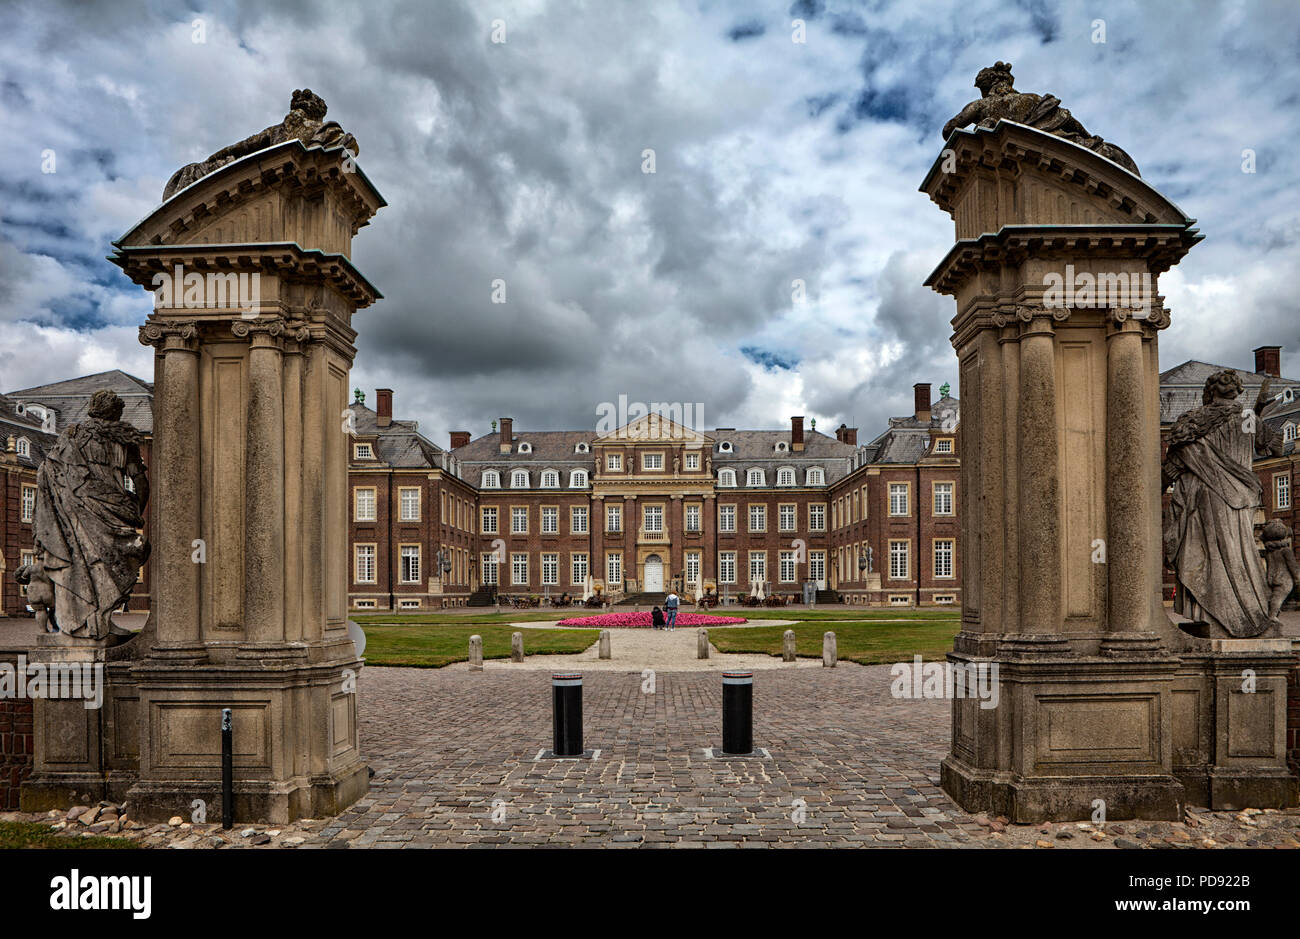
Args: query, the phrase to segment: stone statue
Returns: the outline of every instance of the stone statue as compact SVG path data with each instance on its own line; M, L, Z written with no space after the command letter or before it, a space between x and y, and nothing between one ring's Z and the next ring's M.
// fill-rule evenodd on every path
M1273 519L1263 527L1263 539L1266 552L1266 581L1270 590L1269 601L1269 616L1276 618L1283 605L1300 579L1300 570L1291 544L1292 532L1284 520Z
M1174 487L1165 513L1163 538L1166 557L1174 570L1178 587L1174 610L1194 621L1209 624L1210 638L1250 638L1275 630L1278 624L1270 612L1270 594L1254 537L1254 516L1262 501L1262 488L1251 466L1256 453L1267 449L1269 433L1258 416L1268 402L1268 380L1263 385L1253 411L1244 411L1236 401L1245 388L1235 371L1223 370L1208 377L1203 392L1203 406L1181 415L1173 426L1162 471L1162 488Z
M975 81L983 97L969 103L942 128L945 141L954 130L973 124L992 128L1000 118L1027 125L1057 135L1088 148L1124 167L1135 175L1140 175L1137 166L1127 153L1097 136L1091 135L1054 96L1019 92L1014 89L1010 63L998 62L993 66L980 70Z
M164 201L205 175L225 165L257 151L297 138L306 146L344 147L355 157L360 151L354 136L344 131L337 122L323 120L327 110L325 102L308 88L293 91L289 112L280 124L274 125L218 151L202 162L188 164L176 172L167 183L163 195Z
M33 570L25 571L30 584L52 587L53 617L47 619L46 628L78 637L99 639L130 634L111 623L111 615L125 603L149 554L149 545L142 533L144 508L148 499L148 483L140 452L141 434L121 419L123 400L111 391L101 390L92 395L88 420L67 427L38 469L34 529L38 558Z
M57 627L51 622L54 605L54 595L52 583L39 564L24 564L15 571L15 580L26 588L27 605L34 611L37 627L43 631L56 631Z

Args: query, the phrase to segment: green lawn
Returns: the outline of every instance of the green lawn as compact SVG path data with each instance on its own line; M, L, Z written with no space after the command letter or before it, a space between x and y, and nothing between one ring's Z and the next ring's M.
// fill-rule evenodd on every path
M15 822L0 822L0 850L7 849L137 849L140 845L128 839L102 836L83 837L65 835L51 830L49 823Z
M469 637L474 634L482 636L484 658L507 658L510 654L511 634L516 630L508 626L467 624L458 619L444 624L410 624L368 625L363 628L366 635L365 661L370 665L385 666L441 667L454 662L467 661ZM598 640L599 629L531 629L525 628L518 630L523 633L525 654L560 654L581 652Z
M872 621L799 622L792 626L759 627L711 630L708 637L720 652L782 654L783 633L787 628L795 630L797 656L821 657L823 633L829 630L836 633L838 658L866 665L909 661L918 653L927 661L941 661L951 649L960 624L957 616L942 620L910 622L906 623Z

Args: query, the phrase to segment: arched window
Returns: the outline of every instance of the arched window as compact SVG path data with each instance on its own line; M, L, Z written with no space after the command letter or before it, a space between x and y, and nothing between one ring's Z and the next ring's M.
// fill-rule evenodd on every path
M746 482L747 486L756 487L761 487L765 485L765 475L763 469L752 468L747 471Z
M806 485L811 486L821 486L825 485L825 478L824 469L820 467L811 467L806 472Z
M587 472L584 470L572 470L570 478L570 488L585 488L587 485Z
M541 476L541 488L558 488L560 476L558 472L554 470L544 470Z
M20 437L17 441L16 447L18 455L22 457L30 457L30 441L25 437Z
M1296 423L1288 422L1283 427L1283 440L1286 442L1294 441L1296 438Z
M777 486L791 486L795 485L795 473L793 468L787 467L782 467L777 470Z
M737 485L736 480L736 474L734 469L720 469L718 476L718 485L722 487L734 487Z
M491 488L500 488L500 473L495 470L486 470L482 472L481 483L481 487L486 489Z
M524 470L516 470L512 472L511 483L511 488L528 488L529 483L528 478L528 472Z

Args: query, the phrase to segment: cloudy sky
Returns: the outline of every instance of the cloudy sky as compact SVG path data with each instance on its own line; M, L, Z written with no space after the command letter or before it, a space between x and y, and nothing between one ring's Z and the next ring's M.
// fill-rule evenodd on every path
M1249 367L1254 345L1282 344L1284 373L1300 375L1300 229L1295 132L1300 123L1300 11L1291 0L1272 2L838 2L500 1L69 4L0 3L0 331L0 390L117 367L151 379L152 354L135 339L150 299L104 259L111 242L154 208L172 171L283 118L292 89L310 86L360 143L360 164L391 204L357 235L352 259L386 297L360 314L354 385L395 388L396 410L444 446L451 428L483 434L498 415L532 429L591 428L605 400L702 402L708 426L775 427L802 413L827 432L844 420L871 438L889 416L910 412L912 382L957 383L949 326L954 304L921 285L953 240L951 220L916 189L941 146L940 126L975 96L974 73L999 59L1013 62L1018 90L1056 94L1087 127L1129 151L1148 180L1196 218L1207 237L1162 283L1174 320L1161 339L1162 368L1193 357ZM507 303L492 304L492 282L505 280ZM1256 173L1241 172L1244 149L1256 151ZM793 20L806 22L806 42L792 42ZM803 303L792 298L794 280L808 285Z

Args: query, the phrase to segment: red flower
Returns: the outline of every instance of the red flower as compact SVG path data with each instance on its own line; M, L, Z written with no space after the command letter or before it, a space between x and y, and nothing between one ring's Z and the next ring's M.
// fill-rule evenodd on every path
M612 628L648 628L652 626L652 617L650 612L613 612L604 614L560 620L558 625L566 626ZM747 622L746 618L740 617L687 613L679 613L676 620L676 626L734 625Z

